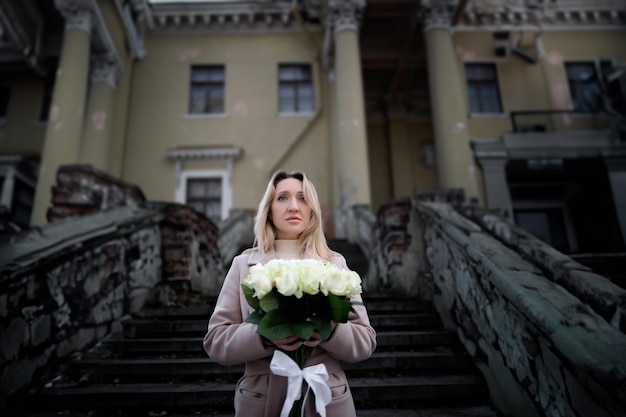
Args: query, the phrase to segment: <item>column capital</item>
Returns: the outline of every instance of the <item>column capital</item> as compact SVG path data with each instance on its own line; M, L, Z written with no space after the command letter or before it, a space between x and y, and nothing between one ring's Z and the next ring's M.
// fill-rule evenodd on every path
M91 33L92 27L92 18L91 14L92 6L91 2L78 0L54 0L55 6L59 11L65 20L65 30L70 31L77 30Z
M440 29L451 30L457 3L455 0L422 0L422 5L419 12L419 16L422 22L424 32L436 29Z
M334 29L334 33L336 34L342 31L352 30L353 31L358 32L360 23L361 23L364 9L366 4L366 0L329 0L328 7L327 24L330 24Z
M96 56L92 57L91 81L93 83L105 83L109 85L114 89L116 88L120 75L119 67L113 57L104 55L105 56Z

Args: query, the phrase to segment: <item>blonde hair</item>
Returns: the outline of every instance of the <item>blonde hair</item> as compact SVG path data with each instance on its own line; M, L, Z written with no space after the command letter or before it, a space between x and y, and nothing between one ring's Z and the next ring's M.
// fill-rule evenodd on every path
M307 254L317 256L325 260L330 261L332 257L339 255L328 247L322 226L321 205L314 185L303 172L295 171L288 173L284 171L278 171L272 175L262 199L259 204L254 227L255 245L261 253L267 253L273 249L276 236L276 229L273 223L269 218L277 184L285 179L292 178L302 181L304 200L311 209L311 217L308 225L298 238L298 249L301 255Z

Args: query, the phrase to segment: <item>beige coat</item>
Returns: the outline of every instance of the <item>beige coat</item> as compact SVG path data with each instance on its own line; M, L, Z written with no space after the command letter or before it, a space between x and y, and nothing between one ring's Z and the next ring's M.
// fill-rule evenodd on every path
M203 343L207 354L217 363L228 366L245 363L245 374L237 383L235 395L235 416L256 417L279 417L286 394L287 378L275 375L268 369L275 347L265 347L260 336L256 333L257 325L243 322L251 310L241 290L241 283L248 274L250 266L259 263L263 264L276 257L274 250L263 256L259 251L246 251L234 259L226 277L208 326L208 330ZM376 334L370 323L365 306L354 306L359 317L344 323L339 323L330 338L316 347L307 362L306 367L324 362L329 374L328 384L332 393L332 400L326 409L326 417L351 417L356 415L353 401L345 373L340 366L339 361L356 362L364 360L371 356L376 346ZM347 265L343 255L333 258L332 263L347 269ZM308 401L306 416L316 416L312 401ZM361 301L361 296L356 296L352 301Z

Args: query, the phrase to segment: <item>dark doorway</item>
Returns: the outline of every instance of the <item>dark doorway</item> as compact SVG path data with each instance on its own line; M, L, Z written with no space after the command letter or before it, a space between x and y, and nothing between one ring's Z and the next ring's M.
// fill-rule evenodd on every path
M616 213L606 168L601 158L582 158L576 159L554 158L536 158L538 159L512 160L507 164L506 173L511 195L514 219L516 223L564 253L601 253L623 251L624 245Z

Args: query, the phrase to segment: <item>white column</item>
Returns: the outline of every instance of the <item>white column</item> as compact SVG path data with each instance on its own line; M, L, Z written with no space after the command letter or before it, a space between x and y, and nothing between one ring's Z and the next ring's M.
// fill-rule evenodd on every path
M340 186L340 203L338 208L344 215L336 219L336 234L340 236L344 233L349 221L346 216L353 205L370 205L371 201L366 126L360 53L358 37L358 28L366 0L329 0L329 21L333 28L335 52L335 103L337 130L337 150L338 156L336 165ZM341 222L341 217L346 220Z
M424 31L426 40L431 107L435 140L439 186L443 188L462 188L468 198L478 198L477 175L473 156L470 148L467 116L468 112L465 94L465 78L455 51L451 30L451 24L455 3L448 0L440 0L429 5L422 6Z
M93 60L91 76L91 88L88 100L83 141L80 152L79 162L89 164L108 173L110 148L112 144L113 109L118 76L117 67L113 61L106 57L100 57Z
M59 166L77 162L78 158L83 125L89 66L92 18L88 10L77 9L75 2L56 0L55 4L65 18L65 30L59 65L57 72L42 154L42 158L31 219L31 224L40 225L47 222L46 213L51 201L51 191Z

